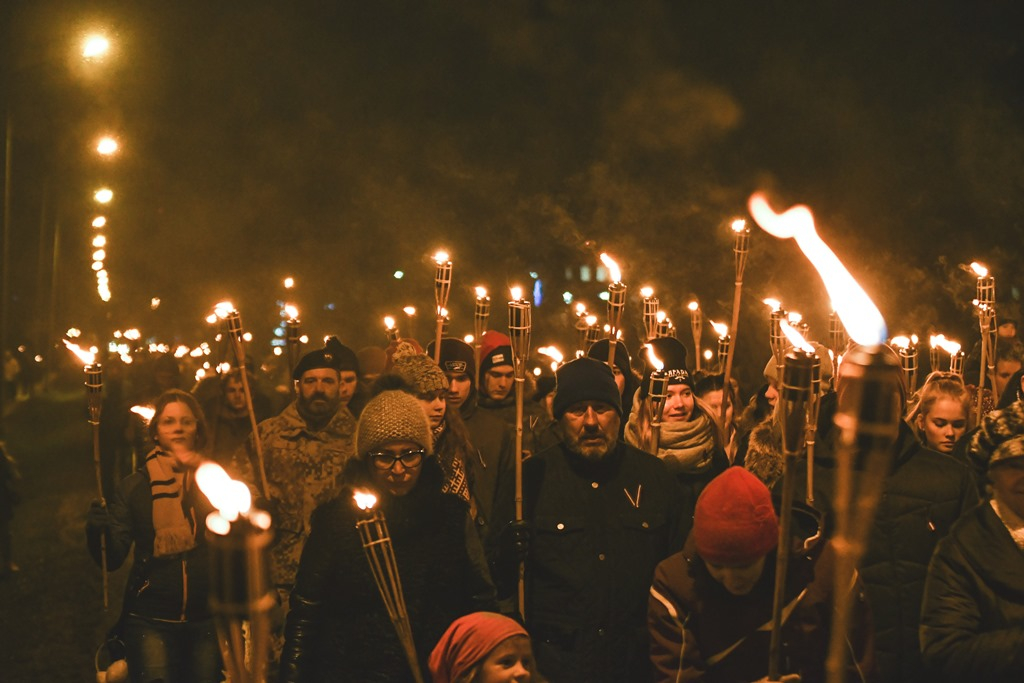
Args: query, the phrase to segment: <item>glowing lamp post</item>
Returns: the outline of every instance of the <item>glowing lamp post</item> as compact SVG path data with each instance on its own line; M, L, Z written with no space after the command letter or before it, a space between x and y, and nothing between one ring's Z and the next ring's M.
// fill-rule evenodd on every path
M621 280L621 272L616 262L607 253L600 253L600 260L608 268L611 282L608 286L609 297L607 304L607 308L609 331L608 337L609 341L609 353L607 361L610 368L614 366L614 358L620 325L625 303L627 287Z
M449 260L448 252L439 251L433 256L436 266L434 286L436 309L436 323L434 357L435 363L440 364L441 340L443 335L446 316L446 308L451 288L453 263Z
M688 309L690 313L691 331L694 344L695 371L701 371L701 345L703 322L703 318L701 310L699 306L699 302L695 300L688 304ZM722 361L720 358L720 366L723 367Z
M827 680L836 683L843 681L848 623L852 596L847 586L862 556L891 459L891 447L897 436L901 410L898 387L898 364L881 346L886 336L886 325L878 309L838 258L817 234L810 209L803 206L792 207L783 214L776 214L762 194L755 194L749 201L750 211L759 225L775 237L794 240L819 274L849 335L860 347L846 354L844 361L844 387L835 419L840 435L834 509L837 523L834 538L837 550L835 606L827 668ZM852 500L852 473L854 459L862 464L856 501Z
M243 482L232 480L220 466L206 461L196 470L195 479L200 489L217 510L207 516L206 525L209 550L210 604L218 634L222 657L232 681L247 683L261 683L265 680L271 637L270 613L276 603L271 581L269 549L273 537L270 514L252 508L250 491ZM242 627L248 623L248 654Z

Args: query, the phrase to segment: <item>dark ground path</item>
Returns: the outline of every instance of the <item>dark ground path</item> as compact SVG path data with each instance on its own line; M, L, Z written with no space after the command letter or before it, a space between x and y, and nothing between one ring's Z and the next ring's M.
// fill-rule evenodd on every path
M86 421L85 395L81 385L73 385L15 405L7 418L7 447L18 461L22 476L22 502L15 512L13 527L15 559L22 570L0 583L0 683L95 681L93 657L107 629L117 619L126 568L110 577L111 607L103 611L101 574L86 551L83 518L91 500L97 496L92 456L91 428Z

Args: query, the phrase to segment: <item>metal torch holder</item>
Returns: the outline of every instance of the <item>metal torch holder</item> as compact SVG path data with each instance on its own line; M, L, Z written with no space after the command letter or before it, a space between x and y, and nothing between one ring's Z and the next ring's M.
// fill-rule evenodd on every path
M787 318L787 312L780 308L771 312L769 322L770 342L770 346L777 369L777 376L781 381L782 370L787 344L787 340L781 326L781 322Z
M288 357L289 371L288 375L290 378L292 372L298 363L301 351L301 324L299 319L291 318L285 321L285 338Z
M607 304L609 350L608 364L611 368L614 363L615 348L621 323L621 318L625 306L627 286L621 282L612 282L608 287L609 296Z
M660 446L660 431L663 407L667 398L668 377L663 371L655 371L651 374L648 394L651 414L650 431L650 441L648 445L648 452L657 456Z
M703 316L701 310L699 308L690 311L691 333L694 344L695 371L700 371L702 362L701 345L703 326ZM723 361L720 356L720 367L724 367ZM721 347L719 347L719 353L721 353Z
M532 327L532 308L530 302L525 300L508 301L509 331L510 343L513 357L515 390L516 419L515 425L515 518L517 522L523 520L523 497L522 474L524 431L524 404L526 364L530 351L530 339ZM521 616L525 619L525 564L520 562L518 569L518 603Z
M673 327L670 319L667 316L665 319L657 323L656 332L656 338L662 338L673 337Z
M102 466L100 439L100 427L102 408L102 396L103 382L102 367L100 363L93 363L85 366L85 383L89 416L88 421L92 427L93 447L93 460L98 499L102 507L106 509L106 502L103 489ZM105 610L109 604L109 590L106 547L106 532L100 534L100 545L103 605Z
M447 318L447 313L446 309L450 292L452 277L452 261L447 261L442 263L437 263L434 292L435 292L436 316L434 361L440 365L441 340L445 333Z
M915 345L911 344L904 348L897 349L901 367L907 382L908 392L913 393L916 388L918 369L918 350Z
M717 356L720 371L724 373L731 347L731 336L728 335L718 337Z
M657 319L657 312L659 309L659 298L651 296L643 298L643 324L647 341L653 339L656 333Z
M953 374L963 377L965 354L962 350L960 350L950 354L950 362L949 371Z

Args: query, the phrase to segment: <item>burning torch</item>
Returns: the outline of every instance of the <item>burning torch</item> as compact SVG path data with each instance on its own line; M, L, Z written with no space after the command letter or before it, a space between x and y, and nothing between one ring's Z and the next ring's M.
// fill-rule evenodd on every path
M698 301L694 300L687 305L690 312L691 331L694 344L695 371L701 371L701 343L703 323L703 317ZM720 358L720 365L723 363Z
M641 293L643 297L643 321L646 337L646 341L653 339L656 333L656 316L659 309L659 302L658 298L653 296L653 288L646 286L641 289Z
M575 311L576 321L575 319L574 327L576 334L577 343L576 358L583 357L588 349L587 338L590 325L587 319L588 315L585 305L582 303L577 303Z
M737 334L740 308L743 277L749 251L749 244L750 232L745 220L739 219L733 221L731 225L734 235L734 261L735 281L731 328L733 334ZM731 344L727 355L723 379L723 394L720 417L720 422L724 425L726 421L726 415L731 394L730 389L733 360L736 346Z
M377 499L373 494L365 491L355 491L354 498L356 505L363 513L356 525L359 532L362 545L376 583L400 642L416 683L423 683L424 679L419 665L402 585L392 542L386 520L382 512L376 508Z
M273 535L270 516L267 512L252 508L250 491L243 482L232 480L220 466L211 462L203 462L196 471L195 480L200 489L218 511L209 514L206 519L207 541L209 546L210 604L217 630L221 653L231 681L243 683L262 683L265 679L271 639L270 613L276 602L271 580L269 550ZM250 650L247 654L243 628L247 622Z
M474 317L474 353L476 373L474 386L479 387L480 346L482 337L486 333L490 311L491 301L486 289L482 286L478 286L474 289L476 295Z
M898 336L891 339L890 343L896 350L907 384L910 394L915 391L917 384L918 360L918 352L917 345L919 340L916 334L909 337L905 336Z
M268 497L270 493L266 476L261 442L245 362L245 353L241 319L239 313L230 301L224 301L217 304L214 310L215 315L226 322L230 343L234 352L246 400L246 404L249 416L254 446L257 458L257 465L262 494Z
M84 364L86 395L89 415L88 422L92 426L93 440L93 459L98 497L102 508L107 508L103 490L100 445L100 424L102 408L102 392L103 386L102 365L96 361L97 350L94 348L88 351L83 350L77 344L64 340L66 347L74 353ZM104 609L108 608L109 598L106 548L106 531L100 535L100 547L103 602Z
M608 268L611 282L608 286L609 297L607 304L607 308L609 331L608 337L609 341L609 352L607 362L610 368L614 368L614 358L617 338L625 303L627 286L621 281L621 272L616 262L607 253L600 253L600 260Z
M818 272L851 338L860 346L846 354L835 423L840 430L835 502L837 524L834 540L837 553L834 616L827 667L828 681L840 683L843 679L848 623L853 594L849 589L850 581L864 551L891 458L891 448L898 433L901 409L898 386L899 365L882 343L886 336L886 325L878 309L838 258L817 234L810 209L803 206L792 207L783 214L776 214L762 194L755 194L749 201L750 211L760 226L779 239L793 238ZM856 500L851 503L853 462L863 463Z
M288 360L289 376L297 365L301 351L301 326L298 308L293 304L285 304L285 310L287 317L285 324L285 336Z
M514 365L515 398L516 406L515 474L515 520L520 523L523 519L523 498L522 475L523 449L523 407L525 387L526 365L530 352L530 340L532 328L532 310L530 302L521 298L523 292L518 286L510 289L511 299L508 303L508 319L509 333ZM525 620L525 570L524 563L519 564L518 594L520 614Z
M434 289L436 308L436 323L434 357L434 362L440 366L441 342L446 315L446 308L451 288L453 263L449 260L449 254L443 250L435 253L434 258L436 265Z
M392 342L397 342L400 337L400 332L395 320L392 316L388 315L383 318L385 329L386 338L389 344Z
M651 413L651 428L647 451L657 456L660 446L660 431L663 407L667 397L668 375L663 371L664 363L657 357L652 346L646 345L648 359L653 369L649 382L648 394Z
M717 356L720 369L724 367L728 361L728 356L731 350L731 339L728 328L725 324L709 320L710 324L718 335L717 346ZM723 385L723 391L725 394L728 390Z

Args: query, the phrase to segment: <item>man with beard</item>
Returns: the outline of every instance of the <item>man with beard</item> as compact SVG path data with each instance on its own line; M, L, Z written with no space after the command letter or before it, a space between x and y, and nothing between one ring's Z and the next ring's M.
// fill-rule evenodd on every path
M271 573L283 610L295 579L302 549L309 532L311 515L316 507L334 498L341 487L341 476L345 464L354 454L353 438L356 421L349 409L343 406L341 384L342 368L356 367L355 353L331 336L323 348L309 352L301 358L293 372L293 379L296 383L296 399L277 416L261 422L258 426L268 490L263 490L254 444L251 438L235 459L241 478L250 484L272 512L275 535L274 544L271 548ZM272 662L276 663L283 645L283 614L274 635Z
M621 413L620 393L608 365L592 358L580 358L558 368L552 409L562 440L523 462L523 522L513 522L514 481L502 479L496 510L501 530L492 541L492 564L500 598L516 595L517 561L525 561L526 590L525 615L539 668L550 680L562 682L615 683L652 680L645 627L648 594L656 564L681 548L690 523L681 519L679 486L658 458L618 441Z

